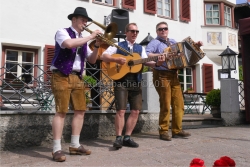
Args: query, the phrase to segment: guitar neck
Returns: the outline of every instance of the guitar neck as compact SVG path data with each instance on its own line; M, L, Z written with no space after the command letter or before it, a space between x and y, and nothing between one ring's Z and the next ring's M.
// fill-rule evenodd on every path
M152 56L154 57L145 58L132 61L134 62L134 65L141 64L151 61L156 61L158 58L158 56Z

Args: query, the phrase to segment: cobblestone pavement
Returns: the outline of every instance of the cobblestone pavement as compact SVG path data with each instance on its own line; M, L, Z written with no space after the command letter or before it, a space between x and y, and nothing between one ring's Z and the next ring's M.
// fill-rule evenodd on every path
M42 166L46 167L63 166L118 166L147 166L188 167L192 159L197 157L203 159L206 167L212 167L214 161L218 159L222 156L228 156L235 160L237 167L247 167L250 163L250 125L241 125L243 126L221 127L204 128L194 129L187 129L188 132L192 133L191 137L187 139L172 139L172 141L165 141L159 140L158 132L144 133L133 135L133 139L140 144L139 148L132 148L124 147L118 150L113 149L112 144L115 138L115 137L100 138L92 140L86 140L82 141L83 145L88 149L92 150L92 154L88 156L72 155L68 155L68 149L69 143L63 143L63 149L66 154L66 162L53 162L51 154L51 144L45 144L36 147L21 149L17 149L9 151L1 151L0 157L1 167L8 167L13 166L24 167Z

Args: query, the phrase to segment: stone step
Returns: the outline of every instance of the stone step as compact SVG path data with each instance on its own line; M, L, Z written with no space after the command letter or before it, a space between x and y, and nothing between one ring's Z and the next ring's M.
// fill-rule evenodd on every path
M219 126L223 126L223 120L220 118L212 118L214 117L210 114L199 114L201 115L193 114L185 114L183 118L183 129L198 128L209 128Z

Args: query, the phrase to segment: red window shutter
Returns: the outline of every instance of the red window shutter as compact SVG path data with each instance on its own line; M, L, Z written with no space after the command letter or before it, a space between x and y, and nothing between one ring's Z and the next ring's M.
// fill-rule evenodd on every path
M180 20L183 21L187 21L187 22L191 21L190 6L190 0L180 0Z
M213 82L213 65L211 64L203 64L202 71L203 69L203 92L207 93L207 92L211 91L214 87Z
M123 0L122 3L122 7L128 9L134 9L132 10L136 9L136 0Z
M156 8L156 0L144 0L144 11L145 13L156 14L157 9Z
M50 68L55 52L55 46L51 45L45 45L44 60L44 70L50 77L52 73L49 68ZM47 78L46 75L43 77Z

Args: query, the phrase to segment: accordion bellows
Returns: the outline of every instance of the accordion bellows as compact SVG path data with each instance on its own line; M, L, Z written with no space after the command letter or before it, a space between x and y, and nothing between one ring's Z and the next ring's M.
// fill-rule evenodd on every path
M205 56L205 53L201 50L199 46L197 46L193 40L189 37L187 37L181 42L179 42L169 46L169 47L164 50L164 53L166 53L166 63L168 67L168 69L179 69L194 65L201 59Z

